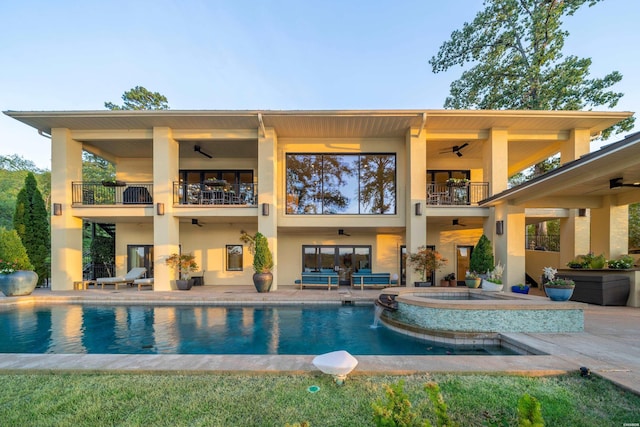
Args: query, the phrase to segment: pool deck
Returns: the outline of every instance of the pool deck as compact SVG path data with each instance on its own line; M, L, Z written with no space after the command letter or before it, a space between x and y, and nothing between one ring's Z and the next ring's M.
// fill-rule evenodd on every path
M640 395L640 308L585 305L585 331L577 333L508 333L503 336L547 354L519 356L356 356L359 363L353 374L405 374L425 372L481 373L507 373L527 375L548 375L577 370L584 365L594 373L610 380L622 387ZM315 355L120 355L70 354L0 354L0 370L4 372L47 371L178 372L198 372L297 373L317 371L311 362ZM294 287L282 287L276 291L264 294L257 293L252 286L207 286L193 288L189 291L156 292L133 289L94 289L74 291L52 292L47 289L37 289L31 296L14 298L0 297L0 303L63 302L163 302L226 304L252 303L257 304L312 304L332 302L339 304L344 301L370 303L378 296L379 290L334 289L330 291L309 289L301 290Z

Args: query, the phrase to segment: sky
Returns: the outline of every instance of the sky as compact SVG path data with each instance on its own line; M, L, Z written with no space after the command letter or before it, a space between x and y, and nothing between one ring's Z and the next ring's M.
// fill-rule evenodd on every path
M452 32L473 19L482 8L482 0L112 0L0 1L0 110L31 111L103 110L106 101L122 104L121 94L138 85L166 96L173 110L241 110L442 109L450 84L464 71L459 67L433 75L428 61ZM568 31L564 54L592 58L591 77L602 77L616 69L625 77L612 89L625 94L614 111L640 111L640 32L637 28L640 11L639 0L605 0L592 7L583 7L574 16L565 18L563 28ZM23 124L0 113L0 155L17 154L35 163L38 168L50 169L50 141ZM600 143L592 143L592 150L598 148Z

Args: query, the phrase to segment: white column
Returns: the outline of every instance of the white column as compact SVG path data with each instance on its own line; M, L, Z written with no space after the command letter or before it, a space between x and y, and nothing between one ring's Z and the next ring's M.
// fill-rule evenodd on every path
M178 181L179 165L179 144L173 139L171 129L166 127L154 127L153 132L153 173L154 227L154 291L167 291L172 289L171 281L176 279L175 272L164 262L170 254L179 252L180 235L179 230L179 219L173 215L173 183ZM157 215L157 203L164 203L164 215Z
M426 133L423 131L418 137L419 129L413 128L408 131L406 138L406 159L405 178L406 204L405 208L406 222L406 244L407 252L412 253L416 252L420 246L426 245L427 239L426 196L426 174L427 166ZM407 287L413 287L415 281L423 281L422 277L418 276L410 265L407 265L406 273ZM416 204L420 204L423 215L416 215Z
M587 254L590 250L590 220L585 211L585 216L579 216L576 209L571 209L569 213L569 217L560 219L560 266L564 266L578 255Z
M62 216L51 216L51 287L53 291L69 290L73 289L73 282L82 280L82 219L73 216L72 203L72 182L82 182L82 144L72 139L69 129L63 128L54 128L51 135L52 157L51 188L51 204L58 203L62 205ZM51 210L53 214L53 204Z
M277 205L277 136L273 128L266 128L266 134L262 136L262 131L259 129L258 146L258 231L266 237L269 243L269 247L272 253L274 262L272 290L276 290L278 286L277 274L278 270L277 216L279 207ZM263 205L267 205L268 215L264 215Z
M504 291L510 291L510 286L525 282L526 267L525 258L525 229L526 225L524 208L511 206L505 204L501 204L495 207L495 221L493 224L492 241L495 253L495 260L496 264L500 261L505 267L503 274ZM498 222L502 220L503 235L497 234Z

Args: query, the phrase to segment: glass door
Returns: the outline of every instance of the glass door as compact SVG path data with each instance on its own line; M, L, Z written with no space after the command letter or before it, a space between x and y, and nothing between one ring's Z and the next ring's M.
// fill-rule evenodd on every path
M147 269L146 277L150 278L154 277L153 266L153 245L127 245L127 271L129 271L133 268L139 267L143 267Z

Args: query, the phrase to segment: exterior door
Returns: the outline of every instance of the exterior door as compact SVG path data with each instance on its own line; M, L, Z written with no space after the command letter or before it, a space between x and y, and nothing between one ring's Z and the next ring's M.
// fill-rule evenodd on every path
M147 269L146 277L154 278L153 263L153 245L127 245L127 271L129 271L133 268L139 267L143 267Z
M464 283L466 273L470 268L470 259L473 248L473 246L467 246L461 245L456 247L456 278L458 283Z

